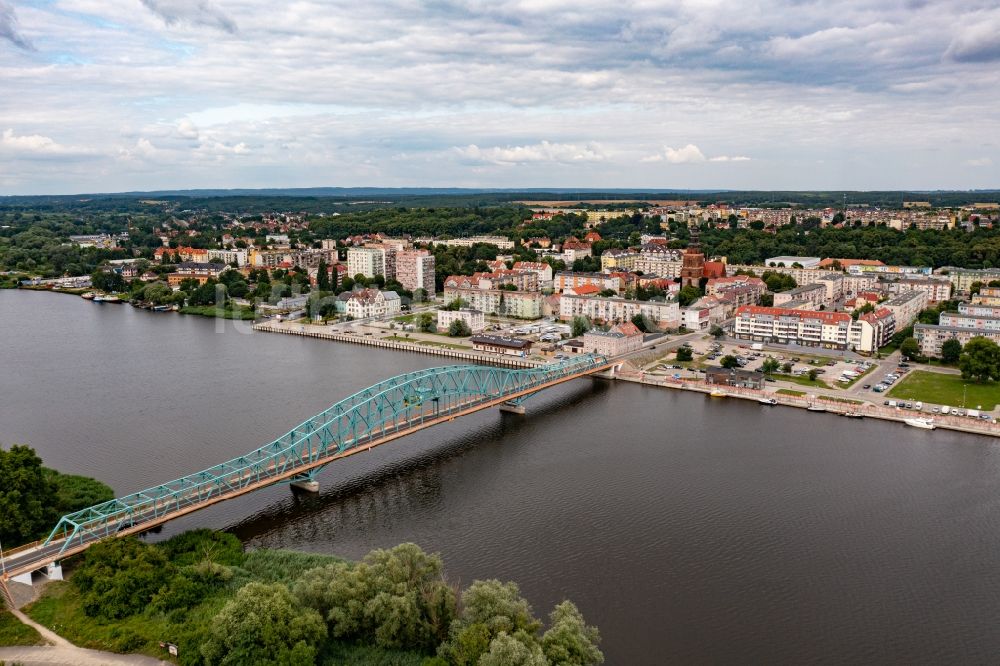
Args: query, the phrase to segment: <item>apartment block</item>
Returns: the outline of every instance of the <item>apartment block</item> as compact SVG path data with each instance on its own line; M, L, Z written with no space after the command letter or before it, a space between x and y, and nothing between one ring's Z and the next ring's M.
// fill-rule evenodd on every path
M792 343L801 345L840 349L846 349L850 342L850 329L853 321L851 316L845 313L796 310L778 307L745 306L737 309L734 324L734 337L761 342Z
M396 253L395 279L406 289L412 292L418 289L423 289L429 298L435 295L435 256L426 250L405 250Z
M897 295L891 299L882 303L882 306L892 311L895 317L896 325L897 329L901 330L911 325L916 319L920 311L927 307L928 301L926 292L920 291L908 291Z
M800 286L785 292L779 292L774 295L774 307L787 307L787 304L793 301L803 301L810 304L813 308L817 308L825 303L827 299L827 289L825 285L817 283Z
M554 283L555 292L562 293L585 286L594 286L600 291L607 289L619 294L624 287L623 281L620 277L603 273L590 273L582 272L560 271L555 274Z
M680 308L676 301L641 301L619 298L600 298L563 294L560 300L559 317L563 320L571 320L576 316L584 316L596 322L605 323L625 322L640 314L649 319L659 328L663 329L680 327L681 321Z
M541 317L542 303L543 299L540 291L511 291L500 289L481 289L477 287L457 287L449 286L446 282L444 290L445 300L451 301L457 298L462 300L467 307L492 315L505 316L523 319L537 319Z
M381 275L387 279L391 276L387 275L387 252L386 248L368 247L352 247L347 250L347 260L348 276L352 278L356 275L360 274L372 279L375 275Z
M446 332L454 321L464 321L472 333L479 333L485 330L486 325L485 314L481 311L469 308L462 308L457 310L439 310L437 313L437 327L439 331Z

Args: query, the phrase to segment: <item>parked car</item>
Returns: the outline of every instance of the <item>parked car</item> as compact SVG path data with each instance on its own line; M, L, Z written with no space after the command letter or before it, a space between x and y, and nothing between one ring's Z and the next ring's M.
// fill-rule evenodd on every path
M872 384L864 384L863 387L864 391L865 390L871 389Z

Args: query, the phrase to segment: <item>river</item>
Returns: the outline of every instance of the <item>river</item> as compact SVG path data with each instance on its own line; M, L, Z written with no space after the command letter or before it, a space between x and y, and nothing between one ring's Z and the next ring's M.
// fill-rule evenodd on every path
M287 486L273 487L202 511L167 525L161 537L198 526L231 530L250 546L285 547L359 558L371 549L412 541L443 555L448 576L463 585L485 577L515 580L541 617L563 598L572 599L601 631L608 664L865 662L992 663L1000 651L1000 442L983 437L847 419L626 383L585 378L552 388L528 401L524 417L486 410L337 463L320 474L321 493L312 497L294 496ZM266 443L341 398L384 377L447 362L441 358L289 336L247 332L245 324L96 304L65 295L0 290L0 443L30 443L52 468L101 478L122 495L200 469Z

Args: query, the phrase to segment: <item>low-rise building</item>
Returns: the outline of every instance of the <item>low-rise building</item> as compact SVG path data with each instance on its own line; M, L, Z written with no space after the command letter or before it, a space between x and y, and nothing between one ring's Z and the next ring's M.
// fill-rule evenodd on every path
M218 279L221 274L231 268L227 265L195 262L183 262L177 265L175 272L167 275L168 286L177 287L182 282L187 279L193 279L197 280L199 284L203 284L210 279Z
M815 308L825 304L826 300L827 289L825 285L817 283L797 287L785 292L779 292L774 295L774 307L790 307L786 304L793 301L803 301L810 304Z
M469 308L461 308L457 310L439 310L437 313L437 329L442 332L447 332L454 321L463 321L468 326L470 331L474 334L482 332L486 326L485 314L483 312Z
M445 300L450 302L457 298L461 300L465 306L491 315L506 316L522 319L539 319L542 315L542 305L543 297L540 291L512 291L501 289L481 289L477 287L457 287L446 284L444 291Z
M544 283L550 283L553 279L553 271L551 265L545 262L538 262L518 261L513 264L512 270L522 272L534 272L538 277L539 282Z
M532 345L532 341L526 339L487 335L479 335L470 338L475 350L494 354L524 357L531 352Z
M396 292L390 291L381 291L377 289L362 289L352 293L346 302L346 313L355 319L378 318L397 316L401 309L401 300Z
M612 248L604 251L601 255L601 267L602 271L633 271L637 270L637 263L640 257L640 253L633 250Z
M978 293L972 296L971 300L972 304L1000 306L1000 288L984 286Z
M555 275L553 286L556 292L563 293L585 286L594 286L600 291L609 290L620 293L624 285L620 276L603 273L574 272L569 271L559 271Z
M949 339L957 339L963 346L976 337L981 337L992 340L1000 345L1000 330L981 328L970 328L959 326L947 326L916 323L914 327L914 335L920 347L921 355L932 357L940 357L943 343Z
M583 352L599 354L610 357L641 349L644 337L641 331L631 321L616 325L607 331L591 330L586 332L583 336Z
M560 320L571 320L577 316L583 316L600 323L616 323L630 321L637 315L642 315L660 329L677 328L681 323L680 307L676 301L640 301L615 297L607 298L597 298L564 294L560 299Z
M763 389L766 381L763 373L735 368L731 369L719 367L710 367L705 369L705 379L706 383L715 385L730 386L742 388Z

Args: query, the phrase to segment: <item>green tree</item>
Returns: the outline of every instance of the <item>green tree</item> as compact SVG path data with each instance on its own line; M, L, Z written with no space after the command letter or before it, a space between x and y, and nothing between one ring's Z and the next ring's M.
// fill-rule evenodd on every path
M640 313L632 317L631 321L640 331L644 332L649 332L650 326L645 316Z
M466 337L472 334L472 332L469 326L464 320L456 319L449 326L449 336L454 337Z
M678 304L682 307L686 307L697 300L702 296L702 291L698 287L692 286L688 286L681 289L678 293Z
M417 317L416 323L419 330L423 332L430 332L434 330L435 326L435 316L430 312L422 312Z
M676 360L679 362L687 362L693 360L693 351L691 347L687 345L683 345L677 349L676 354Z
M52 527L56 518L56 486L46 475L40 458L31 447L24 445L14 445L8 450L0 449L0 541L8 547L32 541L48 528Z
M330 279L325 260L321 259L318 266L317 279L317 288L321 291L330 291Z
M571 333L572 337L577 337L582 335L591 329L591 322L586 316L574 316L571 322Z
M816 381L819 373L817 369L813 368L808 371L807 375L809 380L812 381Z
M306 572L296 586L296 597L325 617L333 637L372 643L380 647L432 650L446 637L455 612L455 592L443 579L443 566L439 556L426 554L415 543L401 545L389 550L375 550L356 565L340 562Z
M150 603L155 595L174 575L174 569L160 548L139 542L134 536L104 541L93 545L85 552L84 561L71 580L82 594L82 603L84 611L88 616L106 619L120 619L141 613Z
M963 348L961 342L955 338L950 338L942 344L941 351L941 358L946 363L953 364L959 361Z
M793 368L793 364L790 362L785 362L782 366L782 372L785 374L789 374L792 372Z
M912 337L908 337L900 344L900 350L902 355L910 359L916 359L920 357L920 347L918 341Z
M720 363L721 367L728 369L732 369L738 367L739 363L737 358L732 355L726 355L721 358Z
M1000 379L1000 347L992 340L982 337L973 337L964 347L959 358L959 366L963 379L973 379L981 382L993 379Z
M111 292L118 292L126 290L126 283L120 274L112 270L105 271L103 270L97 270L91 276L91 283L94 288L102 291Z
M776 359L772 357L767 357L762 364L762 371L766 374L770 375L779 370L780 366L780 362Z
M531 637L522 632L518 632L512 636L501 630L490 642L488 650L480 656L477 662L477 666L548 666L549 662L540 645Z
M971 283L969 291L970 295L975 295L980 293L983 286L983 283L980 281L975 281Z
M497 580L476 581L462 593L461 614L451 625L448 640L439 647L438 654L453 664L464 666L483 663L479 660L493 650L493 642L503 634L528 647L527 654L536 653L534 648L538 647L536 636L541 624L532 614L531 608L527 601L521 597L517 585L513 583L502 583ZM526 654L505 640L501 638L496 653L489 659L499 659L503 655ZM493 664L506 663L502 661L488 661ZM532 664L538 662L528 661L523 663Z
M866 304L852 311L851 315L854 320L858 320L861 315L872 312L876 309L873 303L867 303Z
M712 325L710 329L710 333L713 337L717 339L721 338L725 336L725 332L723 328L717 325Z
M564 601L557 605L550 615L550 628L543 634L541 642L544 654L551 666L595 666L604 662L604 657L598 646L600 642L600 636L597 628L586 624L582 615L576 606L571 601Z
M209 639L202 645L201 651L206 664L221 666L251 664L311 664L315 662L317 647L327 634L326 627L320 614L314 610L298 606L287 587L281 584L265 584L253 582L240 589L233 600L229 601L212 620Z

